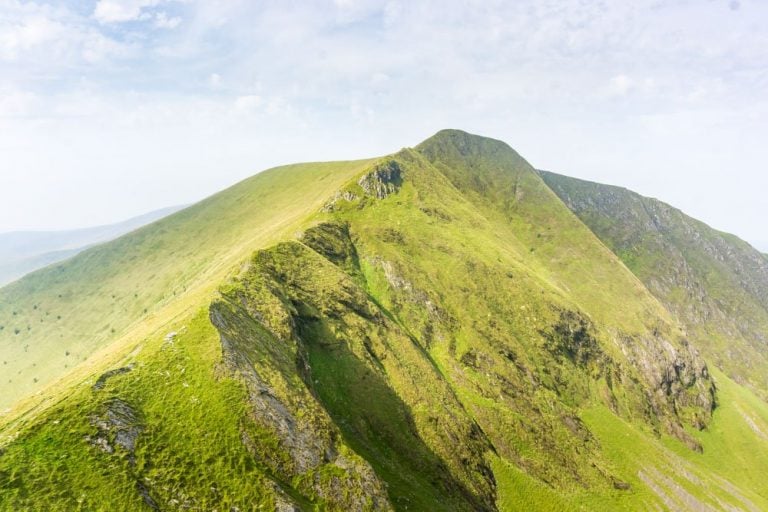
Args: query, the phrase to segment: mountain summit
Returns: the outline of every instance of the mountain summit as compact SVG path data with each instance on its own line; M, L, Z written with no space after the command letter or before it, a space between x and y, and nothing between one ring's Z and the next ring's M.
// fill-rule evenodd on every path
M152 225L29 276L0 291L0 343L8 375L0 466L0 509L297 510L768 510L768 405L762 399L768 389L747 360L722 355L720 340L744 355L760 347L766 276L740 241L727 234L691 253L666 234L679 226L676 214L648 237L645 219L627 211L637 198L606 199L604 193L536 170L504 142L446 129L418 145L384 157L352 162L293 165L269 170ZM717 325L695 323L698 305L745 319L749 327L720 326L717 343L706 338ZM658 250L666 267L629 256ZM676 286L684 280L695 283L683 294ZM621 228L632 234L614 243Z

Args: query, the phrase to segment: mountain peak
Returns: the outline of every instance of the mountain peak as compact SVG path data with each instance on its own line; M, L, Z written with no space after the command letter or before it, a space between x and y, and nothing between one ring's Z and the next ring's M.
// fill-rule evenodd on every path
M502 151L507 151L513 153L519 157L509 145L502 141L456 129L443 129L419 144L416 149L425 154L448 150L449 148L464 156L487 152L494 153Z

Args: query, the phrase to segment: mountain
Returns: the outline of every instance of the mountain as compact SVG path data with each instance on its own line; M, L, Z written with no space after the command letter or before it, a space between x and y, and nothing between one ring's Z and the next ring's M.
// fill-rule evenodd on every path
M649 290L682 320L689 336L711 362L738 382L747 385L764 399L768 397L768 279L768 259L747 243L730 234L719 232L660 201L644 197L625 189L583 181L542 171L542 177L574 213L598 235L643 282Z
M7 284L33 271L68 258L84 250L93 245L111 240L140 227L162 218L181 209L183 207L169 207L132 218L123 222L78 230L42 232L44 231L14 232L0 234L0 286Z
M768 508L768 404L756 396L760 386L744 387L703 358L685 317L651 289L552 189L537 171L504 142L446 129L413 148L365 161L300 164L269 170L174 215L0 289L0 318L7 327L0 334L0 347L10 369L0 436L0 509L282 510L762 510Z
M0 410L7 408L20 398L36 392L113 342L136 343L144 331L156 329L188 308L200 307L228 274L256 248L294 233L298 222L312 212L330 194L364 166L365 161L339 164L299 165L261 173L237 186L108 243L94 247L68 260L33 273L20 280L0 289L0 344L7 381L0 397Z

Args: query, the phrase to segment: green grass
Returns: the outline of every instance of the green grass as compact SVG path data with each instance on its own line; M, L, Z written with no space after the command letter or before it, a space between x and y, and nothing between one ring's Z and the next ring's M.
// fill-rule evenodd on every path
M0 384L0 413L20 399L42 389L117 339L132 337L148 323L155 322L155 328L187 309L196 309L206 304L210 295L228 274L254 250L295 233L306 216L317 210L335 190L365 167L369 161L299 164L266 171L167 218L111 242L89 250L68 261L34 273L0 290L0 349L3 380Z
M708 429L696 434L704 446L703 454L694 453L675 439L667 436L660 438L642 427L622 420L601 405L583 410L582 417L599 441L611 471L622 481L631 484L630 490L576 491L561 493L537 481L501 459L494 459L494 471L500 483L499 503L502 510L561 511L587 511L646 510L662 507L694 508L697 502L718 509L725 504L741 510L765 510L768 505L768 487L764 478L768 456L768 440L756 440L751 428L741 414L742 410L749 411L761 428L767 425L768 407L744 388L718 372L718 381L724 406L717 410ZM662 475L656 482L657 489L666 495L667 502L640 477L641 472L647 477L655 471Z
M374 161L290 166L269 171L145 229L35 275L4 291L1 314L27 319L70 305L68 317L48 332L27 331L36 348L18 354L13 336L0 337L4 353L14 355L14 371L53 368L49 380L63 379L15 408L0 433L0 509L99 510L142 507L139 481L163 509L273 510L279 502L293 502L303 510L476 510L601 511L709 507L768 508L768 494L762 477L767 471L768 405L718 371L719 405L710 418L707 400L711 381L701 371L701 361L687 351L678 321L627 267L645 258L641 251L626 249L623 262L566 207L527 163L503 143L446 130L416 148ZM134 456L122 449L107 455L87 441L113 398L134 406L142 427ZM51 347L62 348L77 338L77 358L89 358L68 374ZM686 363L667 394L656 379L677 360ZM131 362L135 369L110 378L101 391L91 389L98 374ZM12 386L7 404L46 383ZM179 332L173 341L162 341L168 331ZM688 448L696 439L704 453Z
M551 173L541 172L547 183L600 238L619 255L625 264L647 285L649 290L683 321L689 337L710 361L736 380L747 384L764 399L768 396L768 356L764 348L768 322L768 264L762 254L735 236L717 231L674 208L654 199L646 198L625 189L588 182Z
M68 403L48 410L37 422L37 426L24 433L21 442L11 444L0 459L0 510L93 510L140 509L143 503L136 489L136 481L147 482L154 499L160 504L192 502L202 509L238 506L242 510L273 510L273 495L263 475L240 441L239 425L244 413L244 390L237 381L217 377L215 369L221 353L217 335L204 310L190 318L188 324L175 326L181 332L173 343L163 343L159 335L148 341L145 353L131 361L137 366L130 373L110 378L102 391L93 391L89 385L80 386ZM84 439L97 431L91 420L111 397L119 397L140 411L145 423L137 444L135 465L131 465L124 449L108 456Z
M497 480L499 492L498 505L500 510L512 511L523 510L533 512L569 512L578 510L575 505L561 495L554 489L535 479L507 461L498 457L492 457L492 464L493 470Z
M715 368L714 373L718 384L720 404L711 427L695 434L706 448L703 454L692 458L694 462L699 466L739 485L743 489L748 489L753 492L744 492L764 509L768 508L768 481L764 478L768 471L768 405L746 388L737 384ZM679 446L672 445L680 455ZM754 494L761 496L756 498Z

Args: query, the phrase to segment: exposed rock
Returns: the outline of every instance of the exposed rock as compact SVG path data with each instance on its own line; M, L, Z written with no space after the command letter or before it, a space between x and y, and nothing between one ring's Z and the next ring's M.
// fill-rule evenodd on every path
M103 414L91 417L91 424L98 430L94 436L86 436L86 440L106 453L113 453L118 446L129 453L129 461L133 464L135 460L134 454L137 440L143 428L139 413L127 402L118 398L113 398L105 403L105 410Z
M378 199L382 199L398 191L403 181L403 174L398 162L391 160L385 163L377 165L373 170L359 179L358 183L367 195L374 197Z
M283 482L293 482L296 477L314 475L321 467L329 464L345 470L345 476L336 483L337 489L331 490L326 483L311 477L309 481L315 494L341 507L356 510L365 508L362 499L373 501L375 510L389 510L390 506L382 483L367 463L360 459L353 462L339 455L339 434L303 384L298 389L295 382L288 383L275 371L274 364L290 364L295 373L297 364L294 342L288 339L279 341L275 334L256 324L245 310L234 311L223 302L211 305L210 318L219 331L225 365L245 383L248 392L249 418L262 429L275 435L279 443L279 447L270 446L267 453L247 431L243 430L241 436L243 444ZM278 510L292 511L295 506L284 496L277 501ZM260 351L270 351L272 359L268 362L258 355ZM293 321L289 321L289 329L295 329ZM248 300L242 297L239 302Z
M632 486L628 483L614 478L613 483L613 487L618 490L630 490Z
M332 212L338 209L338 206L341 201L349 202L353 202L359 199L357 195L350 191L346 190L342 191L337 191L331 199L327 201L320 211L327 212Z
M583 316L573 311L563 310L560 314L560 320L549 330L542 330L541 334L547 341L547 348L556 358L568 360L574 364L584 366L591 362L596 362L607 358L596 339L592 333L593 328L590 322Z
M222 347L225 364L243 379L248 390L248 399L254 419L277 434L284 449L289 453L292 461L292 468L279 468L285 471L303 473L315 468L325 461L325 454L332 452L329 440L321 438L307 425L302 425L283 401L277 397L275 392L259 374L238 342L224 333L231 329L230 324L225 314L221 310L211 308L211 321L220 330ZM248 445L251 440L246 436L243 441Z
M655 394L652 399L657 407L663 407L671 403L677 409L689 407L698 411L690 423L700 428L702 424L707 422L716 405L714 382L709 377L708 369L696 350L687 342L682 348L676 348L671 342L660 335L656 335L646 337L619 336L620 348L632 366L638 370ZM689 436L683 434L682 428L674 428L674 434L689 440ZM678 413L684 412L678 409Z
M131 371L135 366L133 363L123 367L107 371L98 378L96 382L92 387L93 391L98 391L104 388L106 384L107 380L115 376L127 373Z
M290 501L284 496L276 496L275 503L275 512L301 512L301 509L295 504Z
M302 242L333 263L353 275L359 275L358 267L359 265L357 251L351 239L348 224L337 222L332 223L322 223L305 231L301 238Z

